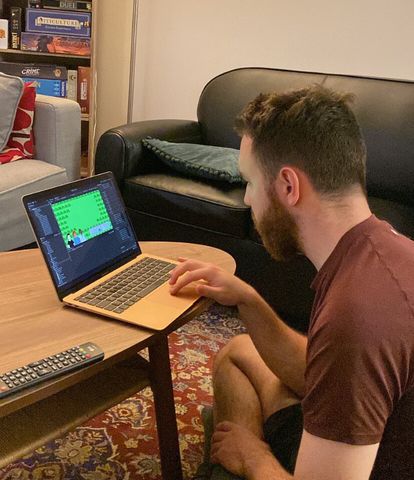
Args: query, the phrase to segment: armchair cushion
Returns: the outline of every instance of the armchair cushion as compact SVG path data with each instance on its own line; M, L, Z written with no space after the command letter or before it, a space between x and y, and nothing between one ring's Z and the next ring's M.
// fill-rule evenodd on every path
M23 246L33 242L34 238L21 201L23 195L47 188L59 185L73 179L79 178L80 168L81 116L79 104L68 99L41 95L37 95L35 106L34 133L36 140L36 159L29 159L22 161L10 162L0 166L0 213L0 251L9 250Z
M143 146L153 152L161 161L177 171L185 174L191 177L230 182L228 183L240 184L244 183L238 168L238 162L239 150L229 148L188 143L175 143L152 138L142 139Z
M62 184L67 182L66 172L64 168L38 160L29 159L24 161L11 162L1 166L0 183L0 210L2 214L0 217L0 251L12 249L29 243L34 241L33 234L25 213L21 199L23 195Z
M34 152L34 139L33 126L35 105L36 93L36 88L34 82L25 83L23 92L18 105L12 130L6 146L3 151L0 151L0 163L6 163L26 158L33 158Z
M8 141L13 125L19 101L23 91L24 86L24 82L19 78L0 73L0 103L1 107L0 124L0 151L2 151Z

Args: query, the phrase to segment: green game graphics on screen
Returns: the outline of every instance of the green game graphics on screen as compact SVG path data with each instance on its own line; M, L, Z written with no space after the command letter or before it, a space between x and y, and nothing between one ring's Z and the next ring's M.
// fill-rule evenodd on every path
M94 191L74 197L70 199L53 204L52 208L64 241L68 249L74 248L78 245L113 229L112 224L101 194L99 190Z

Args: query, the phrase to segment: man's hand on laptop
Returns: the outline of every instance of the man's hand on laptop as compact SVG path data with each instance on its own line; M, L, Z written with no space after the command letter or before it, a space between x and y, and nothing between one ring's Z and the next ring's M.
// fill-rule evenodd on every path
M195 287L198 294L213 299L223 305L231 306L243 304L254 292L253 288L238 278L215 265L191 259L179 258L180 264L170 272L170 293L174 295L187 285L194 282L199 282Z

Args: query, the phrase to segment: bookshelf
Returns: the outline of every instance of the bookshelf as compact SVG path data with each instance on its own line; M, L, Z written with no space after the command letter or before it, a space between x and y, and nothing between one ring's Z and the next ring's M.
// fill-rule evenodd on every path
M81 114L83 154L81 161L81 176L91 176L94 172L94 157L96 145L99 138L109 128L125 124L129 121L133 93L136 33L134 29L138 16L138 0L92 0L91 51L91 56L83 56L14 50L0 50L0 60L4 61L22 63L36 63L55 64L74 68L80 66L90 66L90 104L89 114ZM27 5L27 0L0 0L0 19L2 15L2 3L11 2L19 6Z
M94 170L94 150L96 142L95 136L96 130L95 126L96 112L95 97L96 99L96 85L95 58L96 52L95 48L98 12L98 0L91 0L92 6L91 41L91 55L89 56L55 53L37 52L12 49L0 49L0 61L20 63L30 63L47 64L63 66L70 70L76 70L80 67L90 67L89 102L89 113L82 113L81 118L82 146L80 175L84 177L92 175ZM26 0L15 0L0 1L0 18L6 18L6 8L11 5L20 7L23 9L28 5Z

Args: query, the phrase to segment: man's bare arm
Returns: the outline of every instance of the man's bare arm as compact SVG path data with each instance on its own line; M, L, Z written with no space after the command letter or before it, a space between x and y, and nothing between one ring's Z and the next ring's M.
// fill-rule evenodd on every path
M307 338L287 326L257 292L253 288L245 297L243 302L238 305L239 314L242 321L248 330L250 336L262 358L270 369L279 378L281 382L295 392L299 398L303 398L305 389L305 381L304 377L306 365L306 354Z
M298 456L294 475L289 474L280 464L272 454L268 445L245 428L231 422L223 422L218 425L212 439L211 458L213 462L222 464L225 468L233 473L249 480L368 480L372 470L379 444L367 445L351 445L321 438L304 431Z
M367 445L352 445L323 439L310 434L304 430L294 475L288 474L280 465L275 458L271 458L267 455L263 455L261 462L258 458L246 463L247 469L245 475L248 480L261 480L265 478L277 480L368 480L372 470L379 444Z
M352 445L325 439L312 435L304 430L295 470L294 479L303 480L368 480L370 476L377 453L379 444L365 445Z
M170 288L172 294L176 294L181 288L190 283L204 280L196 288L201 295L211 298L224 305L234 305L238 307L241 319L247 328L256 348L263 359L268 366L282 382L290 388L301 398L304 393L304 380L306 348L307 339L290 328L275 314L271 308L251 286L236 277L213 265L193 260L185 260L171 272Z

